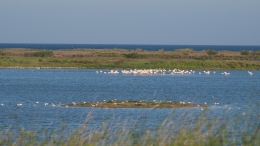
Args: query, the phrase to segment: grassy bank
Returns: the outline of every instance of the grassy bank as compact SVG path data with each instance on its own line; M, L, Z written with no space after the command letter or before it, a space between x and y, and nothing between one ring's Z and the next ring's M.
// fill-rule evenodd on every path
M172 69L176 68L181 69L211 69L218 70L222 69L255 70L260 70L260 51L243 53L244 52L235 52L225 51L215 52L211 50L199 51L194 51L191 49L181 49L173 51L165 51L161 50L157 51L131 50L109 49L111 50L90 50L86 49L64 50L56 50L52 51L40 50L16 49L6 49L0 51L0 67L4 68L11 67L58 67L89 68L99 68L138 69L157 68Z

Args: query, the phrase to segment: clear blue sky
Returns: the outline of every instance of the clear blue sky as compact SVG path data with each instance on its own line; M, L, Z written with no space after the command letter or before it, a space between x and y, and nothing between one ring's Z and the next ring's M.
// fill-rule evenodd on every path
M1 0L0 5L0 43L64 43L97 44L162 44L185 45L260 45L260 0L164 0L18 0Z

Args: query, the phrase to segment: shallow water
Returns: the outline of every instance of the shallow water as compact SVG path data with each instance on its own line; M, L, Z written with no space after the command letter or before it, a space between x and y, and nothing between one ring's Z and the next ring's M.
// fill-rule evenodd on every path
M177 123L183 123L183 114L192 113L184 119L196 119L201 112L201 108L161 109L112 109L67 107L58 106L59 103L66 103L87 101L89 102L116 99L119 100L133 100L182 101L202 104L206 101L210 107L208 110L208 119L224 116L224 112L230 117L244 114L249 110L253 110L258 114L260 110L256 107L259 105L260 71L253 71L254 75L250 76L246 71L231 71L229 76L222 75L221 70L216 72L216 74L211 73L210 75L200 74L196 70L195 74L175 75L168 74L164 75L121 75L123 74L113 75L96 73L96 70L67 70L55 69L51 70L43 69L38 70L22 69L0 69L0 105L0 118L0 128L18 130L23 126L28 130L41 129L45 128L50 129L55 129L62 126L62 123L66 123L69 128L73 129L84 123L87 118L87 125L92 128L100 126L102 122L108 121L122 124L123 123L136 123L144 127L152 128L159 125L171 114ZM220 105L213 105L214 101L220 102ZM22 107L17 106L18 102L22 104ZM34 104L37 100L40 104ZM44 103L50 103L45 107ZM91 116L90 120L86 117ZM57 106L51 106L52 103Z

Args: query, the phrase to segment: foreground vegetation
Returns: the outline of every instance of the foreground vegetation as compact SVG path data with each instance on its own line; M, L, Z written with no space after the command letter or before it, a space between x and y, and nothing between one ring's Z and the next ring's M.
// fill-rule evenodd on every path
M153 128L148 128L128 122L119 123L121 122L112 123L114 122L104 122L95 128L87 126L89 118L87 118L86 122L73 131L68 132L65 125L61 130L51 131L46 129L38 132L27 131L23 127L19 133L15 134L8 130L0 130L0 145L25 146L45 145L78 146L103 146L112 145L119 146L123 145L130 146L134 145L139 146L143 145L164 146L177 146L182 145L199 146L208 145L212 146L227 145L236 145L255 146L260 145L260 134L259 115L254 114L248 117L247 118L250 118L250 123L247 122L245 116L240 116L236 118L228 118L227 112L224 117L214 118L210 120L206 118L207 116L207 111L205 111L196 119L194 124L192 119L185 119L185 114L177 118L171 115L161 122L161 124ZM177 124L177 121L181 121L182 124Z
M260 70L260 51L247 51L247 50L239 52L223 51L218 52L212 49L201 51L196 51L187 48L185 49L179 49L172 51L164 51L163 49L156 51L147 51L140 49L133 50L115 49L103 49L95 50L85 49L63 50L41 50L19 49L5 49L0 51L0 67L4 68L25 67L25 68L34 67L66 68L100 68L137 69L158 68L171 69L175 68L182 69L230 69L237 69L242 70L246 69L255 70Z

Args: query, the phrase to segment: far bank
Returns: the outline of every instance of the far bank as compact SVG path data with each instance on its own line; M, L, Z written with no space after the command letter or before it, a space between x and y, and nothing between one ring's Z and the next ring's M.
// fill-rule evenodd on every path
M162 50L154 51L147 51L140 49L133 50L115 49L84 49L62 50L42 50L20 49L5 49L0 51L0 67L3 68L69 68L73 69L76 68L93 68L100 69L104 68L111 69L147 69L153 68L172 69L176 68L180 69L207 70L220 70L224 69L235 70L260 70L260 51L242 51L238 52L228 51L218 51L212 50L196 51L186 48L188 49L180 49L172 51L166 51Z

